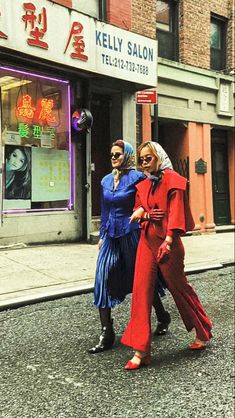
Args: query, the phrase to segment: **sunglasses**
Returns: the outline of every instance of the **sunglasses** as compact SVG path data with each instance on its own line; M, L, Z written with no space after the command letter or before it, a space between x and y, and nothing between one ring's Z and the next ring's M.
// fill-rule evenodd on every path
M152 156L148 156L146 157L140 157L139 160L139 164L143 165L141 164L145 163L143 162L150 163L154 157Z
M118 152L114 152L116 153L111 153L110 156L111 159L117 159L121 156L125 154Z

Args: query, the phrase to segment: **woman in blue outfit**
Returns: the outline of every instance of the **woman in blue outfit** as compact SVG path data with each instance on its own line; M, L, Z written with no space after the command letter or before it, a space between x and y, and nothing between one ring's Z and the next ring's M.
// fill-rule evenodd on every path
M113 321L111 317L111 309L122 302L127 294L132 292L136 252L140 234L139 222L134 222L130 223L130 217L132 213L135 200L135 196L136 190L135 185L146 178L144 174L138 171L134 167L134 153L132 145L122 140L118 140L112 144L111 153L112 172L103 178L101 184L101 214L100 239L98 243L99 253L97 263L94 293L94 303L99 310L102 332L100 336L98 344L88 350L90 354L98 353L106 350L112 348L115 339L115 335L113 327ZM164 288L158 288L155 294L153 305L155 309L158 321L158 326L154 334L161 335L166 333L170 320L170 315L165 310L160 299L159 294L164 294ZM159 209L153 209L149 215L153 221L161 221L164 213ZM167 163L171 165L170 160Z

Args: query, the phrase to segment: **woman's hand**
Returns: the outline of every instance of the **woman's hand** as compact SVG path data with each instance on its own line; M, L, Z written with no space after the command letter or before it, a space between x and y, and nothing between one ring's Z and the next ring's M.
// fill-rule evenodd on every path
M98 244L98 250L100 250L102 243L102 239L99 239Z
M159 248L157 256L157 261L158 263L167 261L167 260L169 257L171 250L171 246L169 242L165 240L161 245Z
M149 211L144 213L143 218L145 220L153 221L154 222L161 221L163 219L164 215L164 211L161 209L160 209L154 208L156 209L152 209Z
M137 209L132 213L132 214L130 218L130 223L135 221L139 223L141 220L142 216L144 213L145 212L143 208L141 207Z

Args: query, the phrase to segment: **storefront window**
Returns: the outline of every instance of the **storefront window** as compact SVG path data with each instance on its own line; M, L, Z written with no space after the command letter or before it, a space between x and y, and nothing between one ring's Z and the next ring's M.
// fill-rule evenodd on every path
M3 207L4 211L21 210L33 211L38 210L58 210L71 208L71 154L69 96L69 85L67 81L53 79L0 66L0 95L1 125L1 142L3 173L2 189Z

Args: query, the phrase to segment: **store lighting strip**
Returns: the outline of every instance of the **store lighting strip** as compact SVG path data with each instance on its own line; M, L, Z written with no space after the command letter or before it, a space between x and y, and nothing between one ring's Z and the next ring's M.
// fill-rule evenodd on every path
M69 138L69 151L70 171L70 191L69 208L70 210L74 208L75 187L75 173L74 154L74 145L72 144L71 137L71 93L70 86L68 83L68 118Z
M63 80L51 77L43 76L39 74L27 72L22 70L15 69L8 67L0 66L0 69L8 71L10 71L25 75L28 75L41 78L44 79L52 81L57 81L62 83L69 84L69 81L67 80Z

